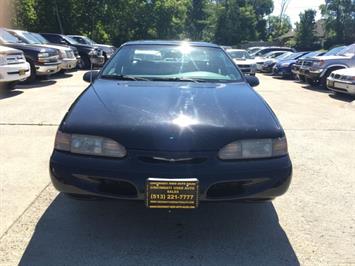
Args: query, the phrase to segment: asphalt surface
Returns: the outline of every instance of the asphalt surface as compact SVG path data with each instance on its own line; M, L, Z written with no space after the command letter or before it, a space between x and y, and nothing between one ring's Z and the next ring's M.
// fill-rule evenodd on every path
M48 163L57 126L73 101L87 86L82 80L83 71L64 75L54 80L45 80L30 86L21 86L16 90L0 96L0 265L215 265L355 265L355 101L352 97L330 95L325 91L317 90L296 82L260 75L261 85L256 88L271 106L285 128L294 169L293 182L287 194L270 203L256 204L202 204L196 211L147 210L142 202L100 201L75 201L56 192L49 182Z

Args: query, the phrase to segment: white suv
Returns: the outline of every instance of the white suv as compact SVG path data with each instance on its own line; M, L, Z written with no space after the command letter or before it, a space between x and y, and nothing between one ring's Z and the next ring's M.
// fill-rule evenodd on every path
M29 63L26 60L24 55L22 51L16 49L0 46L0 87L4 87L8 89L13 89L17 81L22 81L26 79L30 76L31 72Z

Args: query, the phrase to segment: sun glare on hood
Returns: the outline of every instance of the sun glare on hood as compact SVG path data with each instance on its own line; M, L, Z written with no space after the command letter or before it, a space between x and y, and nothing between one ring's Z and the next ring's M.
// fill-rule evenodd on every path
M198 121L190 117L183 114L180 114L178 117L173 120L172 119L173 124L177 125L182 128L183 128L198 124Z

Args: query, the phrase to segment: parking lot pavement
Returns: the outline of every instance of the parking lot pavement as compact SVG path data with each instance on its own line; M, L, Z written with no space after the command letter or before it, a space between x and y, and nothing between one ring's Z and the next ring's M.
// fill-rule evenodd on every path
M257 204L203 204L196 211L181 211L147 210L141 202L94 201L74 201L56 192L49 183L48 160L53 144L56 127L72 102L86 86L81 80L82 72L77 72L53 81L42 81L39 87L21 87L7 95L0 96L0 180L1 184L0 265L120 265L155 265L159 264L180 265L332 265L346 265L355 264L355 155L355 105L352 98L343 96L332 96L327 93L296 82L260 75L261 85L256 89L272 107L286 130L291 157L294 165L293 182L287 194L271 203Z

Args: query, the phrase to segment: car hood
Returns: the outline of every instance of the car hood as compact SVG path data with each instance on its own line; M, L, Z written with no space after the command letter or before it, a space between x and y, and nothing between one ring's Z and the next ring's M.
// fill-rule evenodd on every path
M108 137L117 141L129 149L157 150L166 151L196 151L217 150L229 143L241 139L266 138L282 137L284 133L275 116L263 99L245 82L229 84L164 82L130 81L115 81L99 79L82 94L68 114L61 127L64 132Z
M57 51L56 49L50 48L43 46L39 45L35 45L19 43L7 43L3 45L24 51L28 51L45 52L49 52L56 53Z
M289 64L293 64L297 62L297 60L295 59L291 60L282 60L277 62L277 65L287 64L291 65Z
M350 57L344 56L334 55L332 56L318 56L314 57L311 59L309 60L344 60L352 58Z
M96 44L93 46L95 46L99 48L104 50L108 50L115 49L115 47L111 45L101 44Z
M255 60L253 59L234 59L234 62L239 65L248 65L255 64Z
M336 74L343 75L351 76L355 76L355 69L354 67L352 68L348 68L337 70L332 73Z
M4 54L10 53L8 54L15 53L21 53L23 52L17 49L12 48L3 46L0 45L0 53L6 53Z

